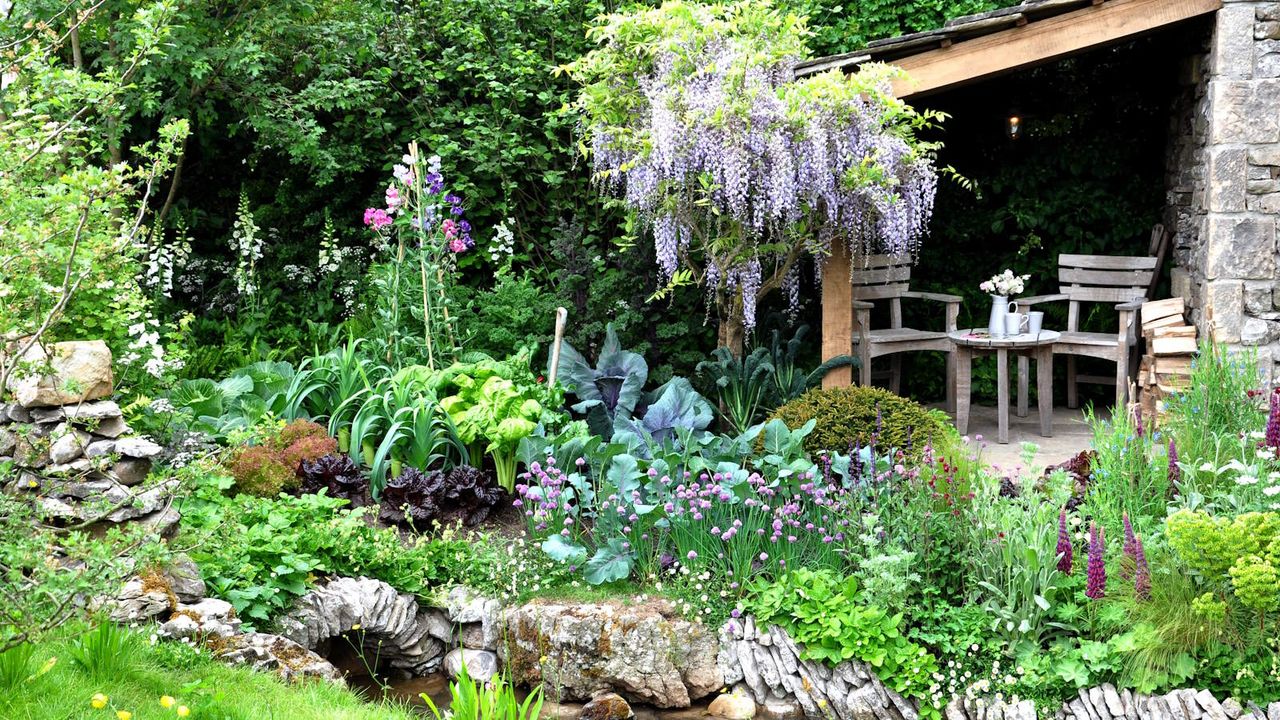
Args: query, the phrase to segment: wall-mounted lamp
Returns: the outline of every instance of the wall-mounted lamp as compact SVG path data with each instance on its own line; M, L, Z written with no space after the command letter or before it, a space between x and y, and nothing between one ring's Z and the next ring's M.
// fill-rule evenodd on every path
M1018 140L1022 134L1022 118L1016 114L1011 114L1007 120L1006 132L1010 140Z

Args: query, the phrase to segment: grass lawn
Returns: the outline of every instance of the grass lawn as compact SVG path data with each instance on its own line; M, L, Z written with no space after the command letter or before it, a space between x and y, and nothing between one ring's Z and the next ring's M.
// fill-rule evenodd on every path
M36 646L23 680L8 687L0 687L0 718L7 720L154 720L179 717L178 707L188 707L187 720L409 720L418 716L406 708L388 703L367 703L351 691L319 680L287 685L272 674L225 665L185 645L164 641L151 645L146 635L128 631L121 647L117 646L96 654L97 673L78 661L77 639L86 635L84 626L64 630ZM94 708L91 701L98 692L110 698L104 708ZM170 708L162 707L161 698L167 695L175 699ZM57 660L46 672L40 673L53 657ZM0 685L5 674L0 667Z

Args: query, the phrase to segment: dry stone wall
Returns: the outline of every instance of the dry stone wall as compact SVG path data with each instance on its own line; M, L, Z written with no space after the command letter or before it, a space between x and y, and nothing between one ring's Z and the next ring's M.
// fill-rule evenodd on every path
M1174 292L1186 298L1201 332L1231 346L1256 348L1260 366L1269 378L1275 378L1280 356L1280 265L1277 258L1277 217L1280 212L1280 3L1226 0L1212 20L1212 37L1204 53L1188 57L1182 73L1183 91L1174 108L1168 171L1168 203L1163 221L1174 234L1175 251Z

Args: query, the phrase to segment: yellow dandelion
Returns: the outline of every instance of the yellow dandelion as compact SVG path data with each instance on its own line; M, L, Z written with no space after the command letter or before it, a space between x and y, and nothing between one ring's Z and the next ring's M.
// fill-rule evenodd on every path
M124 710L116 710L116 716L118 720L132 720L132 713L128 711Z
M186 705L182 705L177 708L176 713L178 717L184 718L190 715L190 710Z
M176 701L174 697L167 695L165 695L160 698L159 702L162 707L166 709L172 708Z
M93 708L100 709L105 708L109 701L109 697L101 693L97 693L92 696L90 703Z

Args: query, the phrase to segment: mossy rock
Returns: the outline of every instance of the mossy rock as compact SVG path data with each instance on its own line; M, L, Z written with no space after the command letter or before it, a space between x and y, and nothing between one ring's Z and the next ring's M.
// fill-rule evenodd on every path
M771 418L781 419L791 429L799 428L811 419L817 421L814 429L805 440L805 449L812 453L824 450L846 454L855 446L865 447L873 442L882 453L891 448L905 450L910 457L917 457L927 444L937 449L948 448L955 444L957 437L947 415L939 411L928 409L913 401L876 387L849 386L837 388L813 389L777 409ZM877 414L881 417L877 435Z

